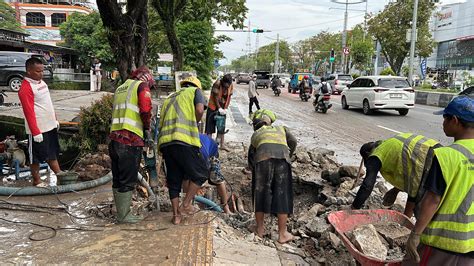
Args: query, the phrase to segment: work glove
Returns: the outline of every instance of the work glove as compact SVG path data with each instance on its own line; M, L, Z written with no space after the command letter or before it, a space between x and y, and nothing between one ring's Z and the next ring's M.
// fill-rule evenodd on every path
M56 128L58 132L60 128L60 122L58 121L56 121Z
M223 108L219 108L218 111L220 115L225 115L225 110Z
M41 132L40 134L33 136L34 143L35 142L39 143L43 142L43 136Z
M420 242L420 234L417 234L413 231L412 231L406 244L406 248L407 256L413 260L417 263L421 262L420 261L420 258L417 249Z
M144 131L145 135L145 145L148 147L153 147L153 145L154 143L152 134L150 130L146 130Z

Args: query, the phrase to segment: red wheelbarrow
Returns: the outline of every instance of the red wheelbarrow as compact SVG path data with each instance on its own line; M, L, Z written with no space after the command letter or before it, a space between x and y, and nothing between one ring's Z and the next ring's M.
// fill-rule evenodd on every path
M402 259L393 261L383 261L366 256L357 249L346 236L345 233L353 230L360 225L370 224L374 224L382 222L394 222L402 225L411 230L414 226L409 218L401 213L391 210L378 209L376 210L355 210L339 211L330 213L328 217L329 222L332 224L350 253L360 264L365 266L386 265L401 265Z

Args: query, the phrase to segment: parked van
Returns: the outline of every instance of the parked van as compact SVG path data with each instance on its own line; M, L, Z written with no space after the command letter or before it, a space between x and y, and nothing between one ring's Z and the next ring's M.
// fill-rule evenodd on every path
M25 66L26 60L32 57L38 58L44 63L45 67L43 75L43 79L47 82L52 81L53 75L52 69L49 63L45 59L43 55L30 53L20 52L0 51L0 86L8 86L10 90L15 91L19 90L23 79L26 74L26 70Z

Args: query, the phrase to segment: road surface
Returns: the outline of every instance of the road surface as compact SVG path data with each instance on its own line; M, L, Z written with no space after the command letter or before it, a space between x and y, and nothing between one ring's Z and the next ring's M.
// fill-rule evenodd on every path
M331 98L333 106L326 114L316 113L312 105L312 99L308 102L302 102L296 94L289 94L285 87L279 97L274 96L271 89L259 89L260 96L258 97L261 107L274 111L279 116L276 124L288 126L298 139L300 146L329 148L335 150L339 161L345 164L357 165L360 159L358 152L361 145L367 142L388 138L400 132L409 132L423 135L440 141L445 145L451 143L450 139L445 136L442 127L442 117L433 115L434 111L440 110L440 108L421 105L416 105L414 109L410 110L407 116L399 116L398 112L390 110L376 112L372 115L364 115L361 110L353 109L343 110L340 103L340 96L336 95ZM248 124L248 106L247 85L234 85L235 90L231 105L232 118L228 139L233 140L249 139L253 129Z

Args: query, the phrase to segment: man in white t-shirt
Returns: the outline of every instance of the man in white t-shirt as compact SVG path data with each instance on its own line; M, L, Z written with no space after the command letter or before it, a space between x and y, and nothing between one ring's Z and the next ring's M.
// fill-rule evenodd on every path
M42 187L47 186L41 182L39 171L41 169L39 164L46 161L55 174L61 172L57 159L60 151L58 137L59 123L57 120L47 84L42 80L43 76L44 66L41 60L35 57L26 60L26 76L23 81L18 93L25 118L25 124L26 132L29 136L30 167L33 179L33 185Z

